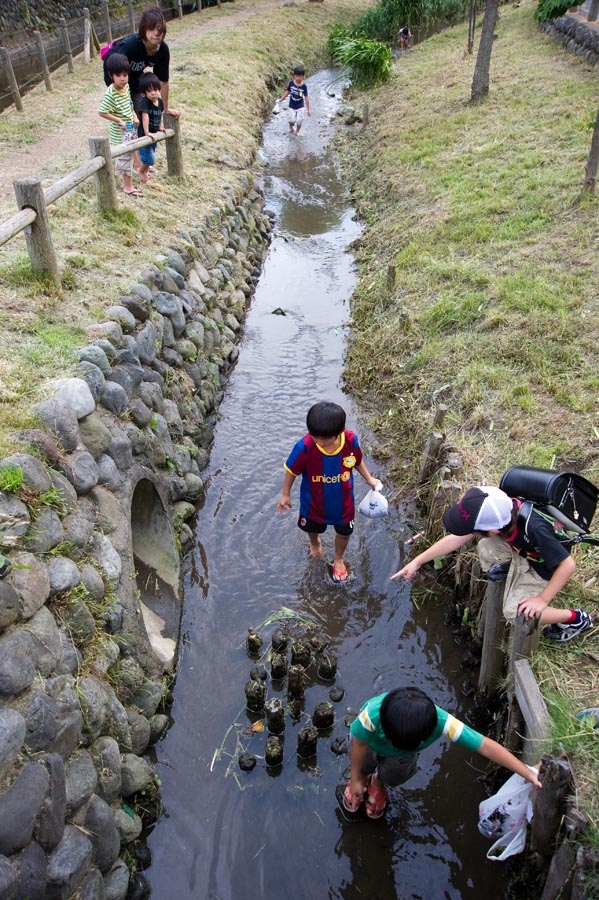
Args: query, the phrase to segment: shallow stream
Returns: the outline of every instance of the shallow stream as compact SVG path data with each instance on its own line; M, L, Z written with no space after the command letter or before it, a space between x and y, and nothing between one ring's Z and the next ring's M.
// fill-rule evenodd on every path
M338 705L334 737L347 734L344 717L373 695L402 684L421 685L438 704L463 717L469 705L461 696L463 652L444 623L443 605L428 600L419 610L410 602L408 586L389 581L411 531L394 506L387 519L372 521L359 516L346 556L352 579L344 587L332 584L326 561L309 559L307 538L296 527L297 509L281 516L274 514L283 479L283 462L295 441L305 433L305 414L311 403L327 398L343 404L367 454L369 440L340 384L349 299L355 282L354 263L346 248L361 233L348 202L330 144L339 100L324 90L335 74L325 71L307 80L314 109L299 138L289 135L284 113L265 125L262 155L267 205L276 212L275 234L249 314L239 360L222 403L207 481L206 500L197 517L197 544L188 561L179 660L170 729L156 750L165 811L148 838L153 860L147 873L154 897L163 900L279 900L285 898L364 900L504 897L505 869L484 859L489 843L477 833L477 807L485 792L477 780L486 763L443 741L421 753L418 775L394 794L384 820L346 822L334 797L349 759L330 752L331 737L320 738L316 760L297 763L296 750L298 723L287 722L284 765L269 771L261 758L252 773L238 772L235 761L240 744L259 756L264 752L265 734L244 734L253 720L244 709L244 686L252 663L243 648L246 631L285 606L317 621L330 637L339 660L338 684L346 689ZM306 714L327 697L331 685L315 681L306 692ZM367 456L370 471L385 480L384 469ZM356 474L357 501L367 492L363 480ZM332 559L331 529L324 540L328 560ZM269 696L285 697L269 683ZM298 484L291 497L297 508ZM287 315L272 315L279 306Z

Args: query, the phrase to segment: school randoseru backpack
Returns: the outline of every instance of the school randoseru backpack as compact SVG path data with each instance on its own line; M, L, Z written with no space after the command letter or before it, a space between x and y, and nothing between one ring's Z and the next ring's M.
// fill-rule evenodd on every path
M599 538L590 536L588 532L594 515L599 497L599 489L588 480L577 473L565 472L519 465L511 467L502 476L499 487L511 497L520 499L522 503L519 515L519 522L526 528L530 516L534 510L547 517L560 523L565 531L575 533L564 542L570 546L583 542L599 545Z

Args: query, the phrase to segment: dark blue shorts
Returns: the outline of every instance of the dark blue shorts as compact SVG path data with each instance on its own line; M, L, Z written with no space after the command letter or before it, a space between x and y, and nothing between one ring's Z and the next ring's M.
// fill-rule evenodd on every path
M142 164L149 166L153 166L155 162L155 156L156 148L154 143L145 147L139 148L139 154Z

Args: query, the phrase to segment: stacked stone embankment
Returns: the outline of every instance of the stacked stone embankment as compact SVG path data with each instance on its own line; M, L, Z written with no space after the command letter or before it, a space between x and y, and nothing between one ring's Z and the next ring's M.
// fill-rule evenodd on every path
M0 898L78 898L124 900L131 875L125 860L144 825L142 807L159 809L159 791L153 768L144 755L169 724L164 708L168 672L175 658L177 635L173 621L135 579L141 561L170 593L171 612L179 601L179 556L194 540L188 522L203 491L202 470L208 462L216 415L228 372L237 359L239 337L271 229L260 192L249 177L238 189L230 189L221 205L164 252L106 313L106 320L89 328L89 343L79 350L73 374L51 385L51 394L36 406L40 427L20 434L24 450L0 461L0 551L12 564L0 581Z
M541 30L552 36L570 52L584 59L593 65L597 65L599 61L599 28L596 23L586 23L582 17L568 13L559 18L541 23Z

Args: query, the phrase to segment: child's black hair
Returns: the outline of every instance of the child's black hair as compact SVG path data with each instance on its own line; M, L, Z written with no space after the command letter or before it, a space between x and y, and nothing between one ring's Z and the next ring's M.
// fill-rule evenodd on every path
M106 66L108 74L112 77L112 76L125 73L129 74L129 59L124 54L116 53L111 53L106 60Z
M139 83L139 89L141 93L145 93L150 90L160 90L161 86L159 78L152 72L148 72L141 75Z
M345 428L346 418L346 414L342 407L337 404L329 402L320 402L315 404L309 409L306 420L307 431L314 437L334 437L342 433Z
M303 65L298 65L294 67L293 71L293 75L305 75L305 69Z
M389 692L382 702L380 710L380 721L386 736L396 749L413 751L417 749L425 739L431 735L438 721L435 705L428 695L418 688L414 687L405 687L395 689Z

